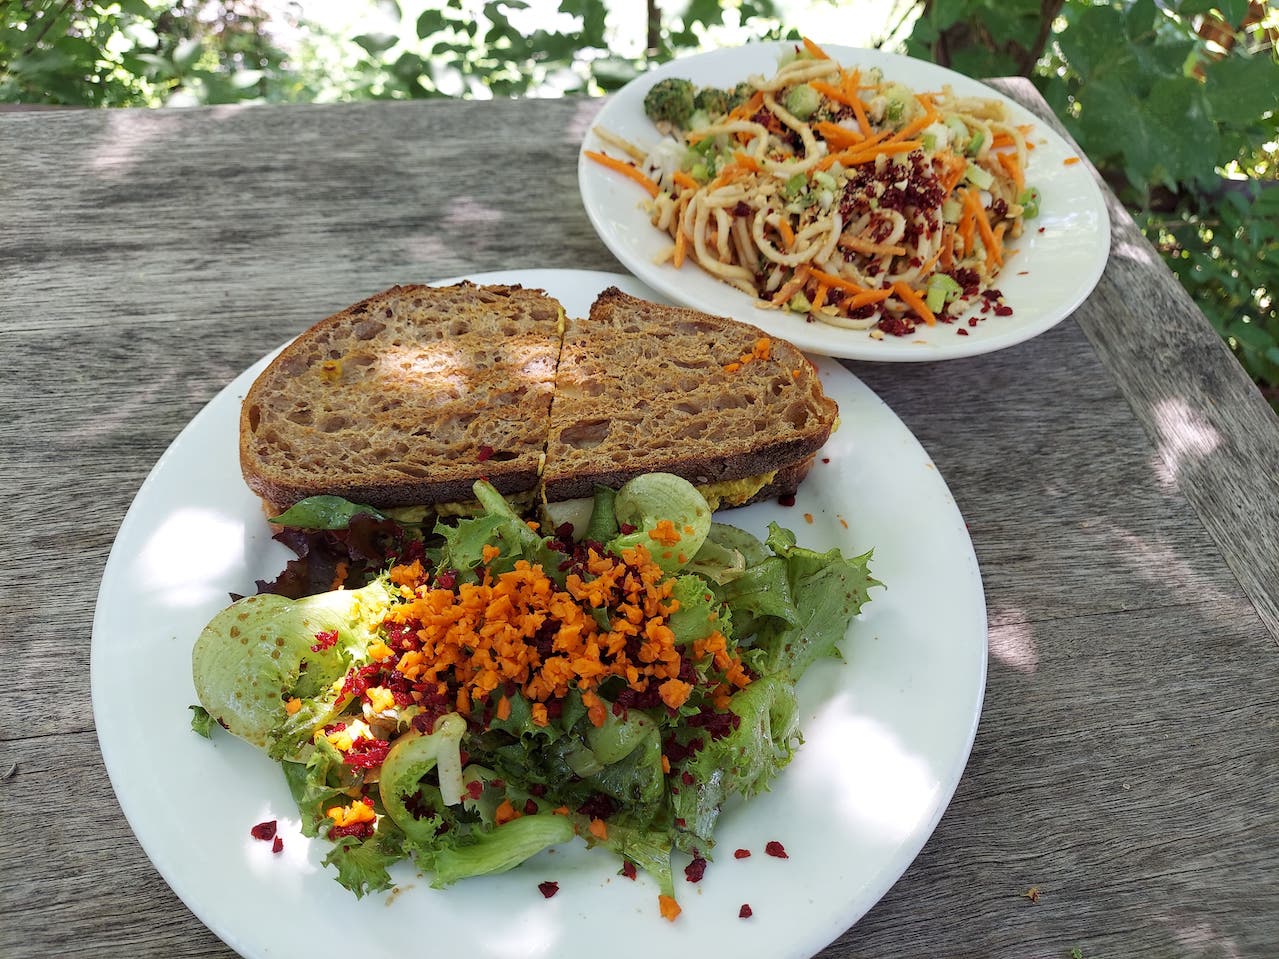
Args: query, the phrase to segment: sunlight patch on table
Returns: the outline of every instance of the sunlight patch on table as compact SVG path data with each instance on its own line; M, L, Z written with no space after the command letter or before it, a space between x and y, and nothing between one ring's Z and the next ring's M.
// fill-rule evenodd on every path
M1221 435L1184 401L1174 398L1158 402L1153 409L1154 425L1159 435L1158 458L1154 469L1162 485L1168 490L1174 487L1183 468L1209 456L1221 446L1223 441Z
M225 575L242 569L245 562L245 525L243 520L207 508L183 507L177 509L162 521L140 550L135 561L136 576L142 590L162 597L166 605L172 607L188 607L226 598L226 591L219 586Z
M801 760L788 773L809 781L798 783L801 789L819 790L835 797L829 805L840 812L857 831L867 831L886 845L907 840L934 808L938 779L925 761L910 750L893 731L877 721L856 712L851 694L844 693L831 700L814 719L805 724L805 743L800 750Z
M1038 664L1038 654L1032 626L1029 622L1022 621L994 628L988 631L988 641L990 654L1001 664L1026 674L1034 674ZM1024 612L1016 610L1004 610L1002 615L1025 620L1026 616Z
M131 173L138 165L146 160L146 148L152 141L163 140L169 143L173 131L182 120L180 114L157 111L144 112L139 123L139 111L122 109L102 111L106 116L106 127L98 148L89 159L89 172L104 180L119 180Z

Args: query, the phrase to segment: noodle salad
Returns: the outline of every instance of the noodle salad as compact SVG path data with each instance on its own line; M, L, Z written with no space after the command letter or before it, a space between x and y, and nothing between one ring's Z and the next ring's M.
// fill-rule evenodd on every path
M1001 316L1012 313L994 284L1027 220L1038 214L1039 194L1026 180L1030 127L1014 124L1002 99L955 95L950 87L922 93L885 79L880 69L845 68L807 38L801 45L785 52L773 77L754 76L732 89L701 88L679 77L660 80L645 95L645 112L664 137L647 150L598 126L594 134L615 153L585 150L587 157L639 183L651 196L645 206L653 224L672 238L657 260L680 268L686 260L757 299L757 306L789 311L812 321L868 332L873 337L910 335L919 324L952 323L976 304Z

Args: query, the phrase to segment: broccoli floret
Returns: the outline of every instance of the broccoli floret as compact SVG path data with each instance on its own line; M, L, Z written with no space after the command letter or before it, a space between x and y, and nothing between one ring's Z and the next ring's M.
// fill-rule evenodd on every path
M684 127L694 110L694 86L689 80L678 78L667 78L657 82L645 95L644 106L646 115L655 123L664 121L678 127Z
M729 101L731 96L730 92L712 87L707 87L699 90L694 99L694 106L696 110L701 111L712 117L721 116L730 110Z
M729 101L727 105L729 111L744 103L750 99L755 93L757 89L748 82L744 81L736 86L729 94Z

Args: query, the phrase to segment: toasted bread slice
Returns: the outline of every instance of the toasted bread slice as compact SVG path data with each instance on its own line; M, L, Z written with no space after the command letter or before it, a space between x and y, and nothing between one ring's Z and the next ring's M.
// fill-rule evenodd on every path
M549 503L590 495L596 483L616 488L636 474L660 471L678 474L701 488L715 509L793 493L834 427L838 406L823 393L816 369L792 344L770 338L755 326L676 307L662 306L632 297L613 287L600 294L585 320L569 320L558 365L543 478L544 497Z
M479 286L463 283L450 287L398 286L369 298L315 325L286 348L255 381L243 402L240 427L240 460L245 481L273 510L281 510L310 495L333 494L380 508L470 500L473 481L484 476L508 497L536 489L563 325L563 308L543 292L514 286Z

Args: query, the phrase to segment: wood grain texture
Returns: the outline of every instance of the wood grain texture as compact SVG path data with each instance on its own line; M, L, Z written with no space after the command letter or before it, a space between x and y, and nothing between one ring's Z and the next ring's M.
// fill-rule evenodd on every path
M1113 207L1116 242L1098 290L1071 319L1034 340L990 356L939 364L848 365L892 407L927 448L967 519L984 578L991 625L990 679L974 753L952 804L915 864L864 919L821 954L828 959L964 956L1065 959L1076 945L1091 957L1268 957L1279 940L1279 784L1276 673L1276 426L1204 320ZM599 101L556 100L19 114L0 115L0 423L0 477L10 502L1 538L0 671L14 679L0 705L0 954L9 959L233 956L168 890L122 819L97 749L87 668L95 591L121 519L150 468L192 416L247 365L318 319L388 285L512 267L620 268L593 233L576 192L576 146ZM1041 114L1047 110L1023 81L1001 85Z

